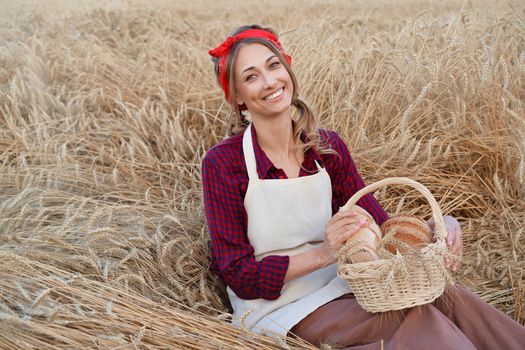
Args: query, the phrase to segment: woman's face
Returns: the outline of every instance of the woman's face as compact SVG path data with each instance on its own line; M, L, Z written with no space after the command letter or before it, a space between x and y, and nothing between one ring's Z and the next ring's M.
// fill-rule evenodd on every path
M237 95L237 103L240 105L245 104L247 108L252 115L263 115L268 116L282 113L288 110L291 106L293 91L293 82L288 72L277 56L266 46L258 43L254 43L243 46L239 49L234 70L234 84Z

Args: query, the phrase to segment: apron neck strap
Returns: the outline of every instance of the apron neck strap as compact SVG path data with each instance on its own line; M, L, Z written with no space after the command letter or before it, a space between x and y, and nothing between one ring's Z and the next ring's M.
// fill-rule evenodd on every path
M259 179L257 171L257 167L254 149L253 148L252 133L251 129L253 124L251 122L244 132L243 139L243 151L245 159L247 169L250 180L257 180ZM319 172L323 170L318 161L315 159L315 163Z
M257 180L259 179L257 171L257 167L254 149L253 148L252 134L251 130L252 126L251 122L244 132L243 139L243 151L245 159L247 169L250 180Z

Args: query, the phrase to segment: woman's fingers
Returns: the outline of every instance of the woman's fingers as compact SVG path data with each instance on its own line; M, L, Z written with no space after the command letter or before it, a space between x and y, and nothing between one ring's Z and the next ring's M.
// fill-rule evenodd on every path
M458 229L457 229L453 231L453 236L451 241L448 245L452 252L459 256L462 252L462 235L460 230Z
M332 231L337 232L341 231L346 226L358 224L360 220L357 216L355 217L345 217L336 222L329 227L328 230Z
M341 245L345 243L351 236L358 232L364 227L366 226L366 223L359 223L350 225L344 227L344 229L340 235L336 239L338 244Z
M338 251L344 243L354 234L369 224L366 220L362 220L357 222L345 223L337 228L337 229L332 231L327 235L326 239L331 249Z
M445 266L446 269L451 268L451 260L447 257L446 256L444 260Z
M462 239L462 233L461 228L458 221L454 217L450 216L444 216L443 219L447 232L446 244L449 251L458 257L462 257L462 246L463 248ZM458 259L445 258L445 267L450 269L456 271L459 265ZM434 224L433 220L429 220L428 222L430 226L430 224ZM435 232L432 241L436 242Z
M342 211L335 214L327 223L325 227L325 237L321 248L326 252L327 256L335 256L345 242L354 234L369 224L370 220L366 215L352 210Z
M463 249L462 236L463 235L459 234L456 239L456 241L453 247L453 253L457 255L460 259L461 258L463 254ZM455 261L452 267L453 271L456 271L459 265L459 261Z
M335 223L341 219L345 217L352 217L357 215L358 214L354 211L348 210L344 211L340 211L331 217L327 223L327 226L329 226Z
M458 229L455 227L450 227L449 230L447 238L447 245L449 248L454 247L455 243L456 244L459 234Z
M459 225L454 225L450 229L449 234L447 238L447 247L454 255L458 256L458 258L462 256L463 252L462 251L462 234ZM445 266L453 271L457 270L459 265L459 261L454 259L455 260L449 259L445 259Z
M355 212L350 211L348 212L344 212L339 215L338 214L334 215L335 220L329 221L326 227L326 231L327 235L332 235L336 236L341 234L341 230L346 226L359 223L360 222L365 222L366 218L359 214Z

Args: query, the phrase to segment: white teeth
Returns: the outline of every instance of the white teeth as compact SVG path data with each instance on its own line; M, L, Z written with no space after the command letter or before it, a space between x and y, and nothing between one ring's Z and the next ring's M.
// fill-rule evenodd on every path
M264 99L268 101L268 100L272 100L280 96L282 93L284 89L282 87L281 89L270 95L264 98Z

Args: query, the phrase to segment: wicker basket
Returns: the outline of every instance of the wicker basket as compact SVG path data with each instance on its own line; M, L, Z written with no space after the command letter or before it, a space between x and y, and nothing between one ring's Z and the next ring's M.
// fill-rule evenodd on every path
M345 205L339 210L346 210L352 208L359 199L366 194L388 185L409 185L421 193L429 203L435 223L435 233L437 241L428 245L420 250L410 252L404 255L393 255L380 246L378 253L382 259L363 263L350 263L349 256L355 253L350 245L343 247L339 255L338 264L338 275L349 283L358 302L362 308L370 312L380 312L403 309L432 302L443 293L446 283L453 280L444 265L444 258L448 253L445 242L447 234L441 210L435 199L427 188L415 181L407 178L397 177L382 180L368 186L355 193Z

